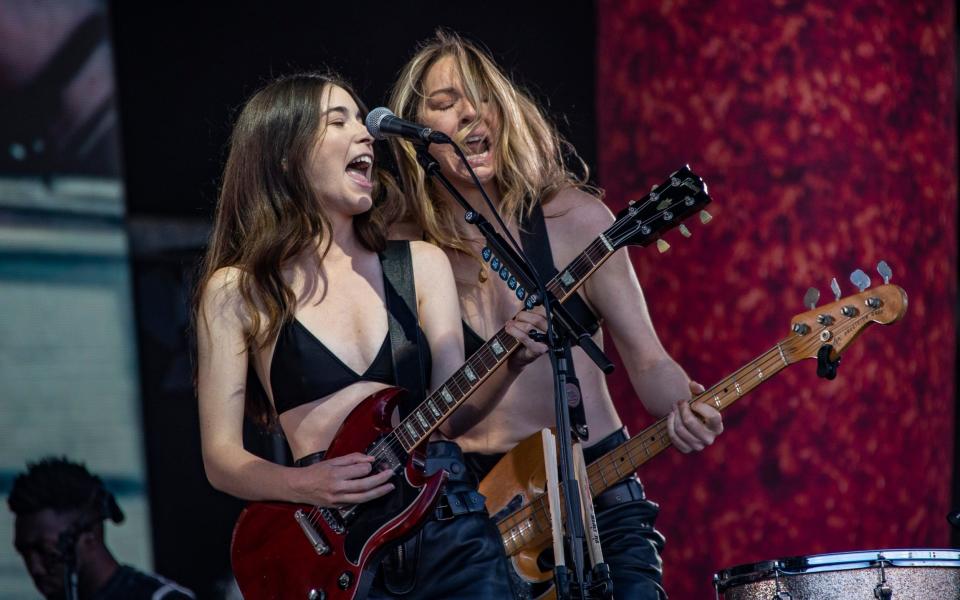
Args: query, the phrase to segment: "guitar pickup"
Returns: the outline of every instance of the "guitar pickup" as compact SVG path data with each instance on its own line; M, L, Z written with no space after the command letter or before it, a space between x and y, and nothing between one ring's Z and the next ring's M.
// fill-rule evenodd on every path
M294 512L294 517L300 526L308 540L318 555L324 555L330 553L330 548L323 538L322 534L316 530L302 509Z

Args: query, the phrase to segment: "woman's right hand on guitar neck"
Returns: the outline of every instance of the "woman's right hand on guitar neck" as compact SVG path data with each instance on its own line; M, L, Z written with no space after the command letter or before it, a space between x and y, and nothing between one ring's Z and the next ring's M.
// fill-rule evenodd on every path
M319 506L338 507L362 503L382 496L393 490L395 486L389 481L394 473L388 469L373 474L374 457L359 453L352 453L346 455L318 462L314 464L293 470L291 486L297 497L297 502Z

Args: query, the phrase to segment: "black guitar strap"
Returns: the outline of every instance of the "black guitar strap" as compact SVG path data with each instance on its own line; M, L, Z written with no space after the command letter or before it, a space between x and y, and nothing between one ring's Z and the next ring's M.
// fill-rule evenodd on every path
M391 241L380 255L384 279L385 300L388 314L390 340L392 352L395 383L409 392L400 400L399 411L401 419L410 414L425 398L431 365L425 353L428 347L418 325L416 292L409 241ZM392 594L404 594L412 590L416 582L416 567L418 559L420 534L418 534L391 548L382 561L380 567L384 585Z
M544 215L540 203L536 201L529 216L520 220L521 244L525 253L544 282L548 281L559 272L554 263ZM582 440L586 441L589 435L581 393L571 353L568 349L567 354L568 376L567 394L570 407L571 425ZM599 320L580 295L576 292L563 304L572 317L592 335L599 329Z
M420 331L418 323L416 294L409 241L391 241L380 255L384 279L385 298L389 322L389 330L396 384L410 392L400 401L399 410L401 419L410 414L425 398L430 367L427 355L428 346Z

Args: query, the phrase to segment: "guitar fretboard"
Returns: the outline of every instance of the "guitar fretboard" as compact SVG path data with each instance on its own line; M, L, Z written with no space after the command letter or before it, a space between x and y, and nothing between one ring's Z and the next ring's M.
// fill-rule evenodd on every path
M558 301L563 302L618 248L630 242L641 244L652 242L658 233L677 225L700 205L709 202L704 184L686 166L673 174L669 180L653 190L641 201L633 203L607 230L592 241L574 260L544 286ZM502 329L479 350L438 389L428 396L425 401L402 420L400 425L382 442L388 445L388 450L382 458L397 463L391 444L399 443L407 453L426 440L471 393L516 350L520 343Z
M626 442L588 465L588 476L592 493L594 497L635 472L638 467L670 446L666 417L660 419ZM766 380L790 364L782 346L789 341L784 340L689 402L703 401L722 411ZM498 525L507 554L512 555L550 535L551 529L548 503L545 495L541 495L523 507L503 518ZM565 511L561 502L561 515Z
M400 422L399 426L377 445L389 447L393 443L399 443L408 453L427 439L445 420L462 403L519 347L520 343L503 329L500 330L476 352L441 386L429 395L422 403ZM576 258L544 286L559 301L564 301L581 286L590 275L615 251L602 233ZM379 457L392 463L390 452ZM374 448L372 452L375 456L378 450Z
M592 491L595 496L633 473L644 463L672 445L667 431L667 418L663 417L623 444L591 463L587 469ZM722 411L790 364L781 346L785 340L688 402L701 401Z

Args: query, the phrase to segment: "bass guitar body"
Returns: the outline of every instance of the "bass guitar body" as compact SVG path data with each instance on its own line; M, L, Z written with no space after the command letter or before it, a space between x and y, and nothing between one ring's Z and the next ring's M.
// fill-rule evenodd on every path
M531 598L538 598L551 587L553 561L551 531L543 530L536 519L530 519L524 523L516 519L523 519L525 512L520 510L546 494L546 476L541 435L537 433L525 439L504 455L480 483L479 492L486 497L486 505L493 521L499 525L509 518L513 528L510 535L504 535L503 541L517 575L531 587Z
M281 502L258 502L249 504L241 514L234 529L231 550L232 567L242 594L248 600L351 600L364 597L371 583L379 558L390 545L414 533L433 512L446 476L444 470L426 477L422 469L425 457L420 446L409 453L399 444L391 443L391 416L403 390L389 387L366 398L346 418L324 456L328 459L357 452L375 455L374 470L393 469L396 474L390 481L397 487L389 494L368 502L343 508L328 508Z

